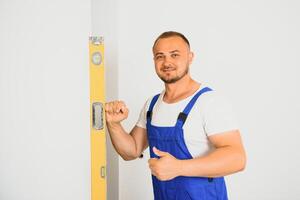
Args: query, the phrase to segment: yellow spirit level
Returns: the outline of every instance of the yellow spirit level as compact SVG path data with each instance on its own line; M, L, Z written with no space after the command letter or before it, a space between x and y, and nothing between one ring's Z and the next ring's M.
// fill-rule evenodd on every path
M90 112L91 144L91 200L106 200L106 152L105 133L104 104L105 100L104 79L104 44L103 37L90 37L89 41L90 75Z

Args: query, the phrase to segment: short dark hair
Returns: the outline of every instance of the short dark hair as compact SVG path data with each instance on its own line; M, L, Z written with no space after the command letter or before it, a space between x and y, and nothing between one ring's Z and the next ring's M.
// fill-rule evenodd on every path
M152 50L154 50L154 48L159 39L167 38L172 37L179 37L183 39L190 49L190 44L187 38L181 33L174 31L166 31L168 32L163 32L162 34L158 36L153 45Z

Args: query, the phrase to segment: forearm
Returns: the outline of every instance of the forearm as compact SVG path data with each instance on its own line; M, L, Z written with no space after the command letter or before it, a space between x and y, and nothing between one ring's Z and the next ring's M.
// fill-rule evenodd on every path
M121 157L125 160L132 160L138 157L137 153L136 146L134 139L131 135L126 132L120 123L107 123L108 132L109 132L112 143L115 149Z
M188 160L180 160L179 165L180 165L179 170L180 170L179 174L182 176L188 176L211 177L219 177L227 175L243 170L245 166L246 161L246 157L243 148L227 146L228 147L221 147L216 149L212 152L206 156L201 157Z

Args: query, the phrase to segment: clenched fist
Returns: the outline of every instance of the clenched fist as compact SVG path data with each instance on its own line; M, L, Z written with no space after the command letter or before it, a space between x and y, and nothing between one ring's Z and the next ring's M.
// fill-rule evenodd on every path
M122 121L128 117L129 110L127 108L124 102L122 101L113 101L105 104L105 114L107 123L118 123Z

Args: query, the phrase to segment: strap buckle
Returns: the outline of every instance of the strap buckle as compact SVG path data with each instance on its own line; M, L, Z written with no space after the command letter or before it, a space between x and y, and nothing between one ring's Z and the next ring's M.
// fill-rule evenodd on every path
M187 118L187 114L186 114L182 112L180 112L177 119L182 121L183 125L184 124Z

